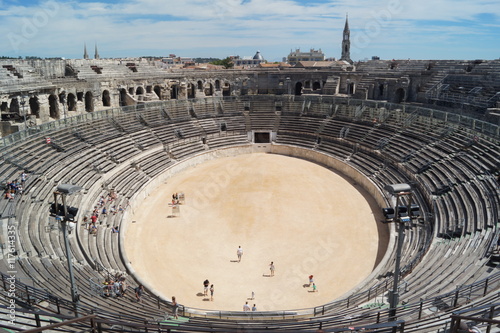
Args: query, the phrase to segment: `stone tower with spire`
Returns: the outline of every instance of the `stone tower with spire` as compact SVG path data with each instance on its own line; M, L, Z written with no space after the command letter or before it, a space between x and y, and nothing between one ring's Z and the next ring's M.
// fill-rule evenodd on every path
M87 52L86 43L84 43L84 52L83 59L89 59L88 53Z
M100 59L100 57L98 51L97 44L95 44L95 50L94 59Z
M348 21L348 16L346 15L345 27L344 28L342 42L342 52L340 60L343 60L352 63L352 61L350 57L350 33Z

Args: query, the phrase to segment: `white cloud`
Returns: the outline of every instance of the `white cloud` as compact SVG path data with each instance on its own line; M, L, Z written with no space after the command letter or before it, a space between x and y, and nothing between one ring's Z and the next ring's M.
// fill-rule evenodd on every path
M55 2L58 7L48 22L34 21L35 16L43 19L44 2L37 6L3 6L1 10L0 42L6 55L79 56L84 42L91 46L95 40L99 45L101 55L106 57L106 50L115 57L141 54L143 49L156 54L167 54L169 49L190 50L198 54L184 54L195 56L206 50L222 53L213 55L221 58L228 49L261 50L266 57L279 58L286 55L290 48L321 48L330 56L339 56L345 13L349 12L351 36L366 34L369 38L368 46L360 50L362 56L380 43L390 48L405 46L408 52L420 46L411 46L412 41L449 41L467 35L480 35L500 27L498 15L495 22L479 22L477 16L484 13L500 13L500 4L494 1L432 0L411 1L407 0L387 0L380 2L369 0L348 0L315 2L284 0L194 0L174 1L154 0L132 0L114 4L98 1L90 3L68 2ZM16 46L9 37L13 35L21 38ZM36 29L27 32L30 21ZM464 27L460 25L471 22L476 26ZM439 25L428 22L440 21Z

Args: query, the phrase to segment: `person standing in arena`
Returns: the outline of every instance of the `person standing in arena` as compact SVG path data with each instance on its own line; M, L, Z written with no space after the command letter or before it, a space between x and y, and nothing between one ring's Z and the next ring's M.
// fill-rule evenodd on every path
M241 247L240 245L237 250L238 263L239 262L241 261L241 256L242 258L243 251Z
M250 311L250 305L249 307L248 302L246 302L243 307L243 311L246 312Z
M274 264L272 261L269 266L270 270L270 275L271 277L274 276L275 268Z
M209 284L209 280L207 279L203 282L204 288L204 296L207 296L208 294Z

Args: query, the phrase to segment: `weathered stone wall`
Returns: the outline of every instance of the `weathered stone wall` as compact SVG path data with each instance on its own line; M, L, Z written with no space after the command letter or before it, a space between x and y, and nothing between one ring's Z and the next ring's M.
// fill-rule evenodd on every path
M41 123L103 109L163 100L201 98L208 96L236 96L260 94L292 95L309 94L346 94L354 98L380 100L395 102L412 102L427 103L426 91L448 73L474 71L474 66L485 65L459 61L376 61L358 64L354 67L325 69L305 68L234 70L209 71L188 69L182 70L163 70L144 59L118 59L88 60L80 59L62 60L0 60L0 113L3 123L2 136L24 127L23 120L24 111L32 122ZM21 105L21 96L25 96L25 106Z

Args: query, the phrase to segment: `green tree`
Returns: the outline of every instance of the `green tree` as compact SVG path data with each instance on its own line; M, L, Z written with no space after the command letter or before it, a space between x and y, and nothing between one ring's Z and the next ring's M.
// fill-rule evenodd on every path
M212 64L222 66L227 69L235 67L234 66L234 64L231 58L229 57L226 58L221 60L217 60L210 62Z

